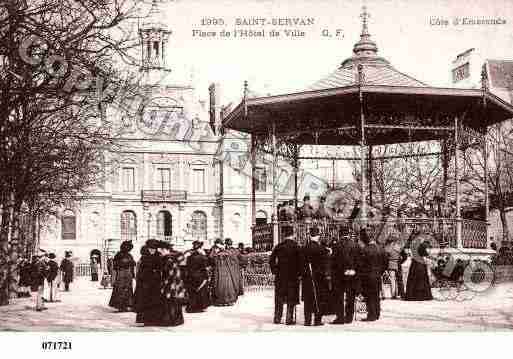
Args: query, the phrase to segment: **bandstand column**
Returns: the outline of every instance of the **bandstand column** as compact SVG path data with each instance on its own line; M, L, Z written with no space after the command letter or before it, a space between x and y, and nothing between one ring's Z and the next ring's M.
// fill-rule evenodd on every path
M485 211L484 218L486 225L485 232L486 230L486 240L487 248L489 248L489 239L490 241L489 232L489 189L488 180L489 182L488 175L488 156L487 139L486 137L487 133L487 129L485 126L485 131L482 138L483 146L483 150L484 172L484 184L485 188L484 189L485 201L484 205L485 207Z
M361 134L360 145L361 179L361 187L360 210L360 217L362 221L366 221L367 215L366 192L367 191L366 184L366 163L365 130L365 117L363 108L363 96L361 86L363 83L363 67L360 63L358 66L359 98L360 106L360 130Z
M443 202L442 217L446 217L447 199L447 193L448 171L448 162L447 141L445 140L441 140L440 143L441 154L442 164L443 177L442 188L442 194Z
M372 182L373 174L372 160L373 162L372 155L373 147L369 145L368 148L368 172L367 170L368 176L368 182L369 200L369 204L372 208L373 204L373 186Z
M272 166L272 203L273 209L272 213L273 233L273 245L277 245L279 243L278 230L277 204L277 192L276 188L277 178L277 158L276 154L277 150L276 137L276 125L274 120L272 126L272 130L271 134L272 140L272 153L273 157Z
M256 139L254 133L251 137L251 151L250 155L251 167L251 208L252 224L253 228L256 224Z
M297 213L298 209L298 180L299 162L299 158L298 160L299 155L299 151L297 147L294 156L293 164L294 184L294 205L295 209L294 213Z
M483 129L482 142L483 150L484 172L484 187L485 202L484 204L485 208L485 212L484 216L485 224L486 248L489 248L489 239L490 241L489 232L489 191L488 164L488 159L487 136L488 128L486 124L487 123L486 118L483 118L485 124ZM487 105L486 94L489 88L488 73L486 64L483 64L481 74L482 106L483 104L483 117L486 116L486 111Z
M460 156L459 133L459 122L457 117L455 117L454 122L454 132L455 154L455 184L456 216L456 234L457 248L463 248L462 241L462 229L461 206L461 198L460 173L459 168L460 160L461 154Z

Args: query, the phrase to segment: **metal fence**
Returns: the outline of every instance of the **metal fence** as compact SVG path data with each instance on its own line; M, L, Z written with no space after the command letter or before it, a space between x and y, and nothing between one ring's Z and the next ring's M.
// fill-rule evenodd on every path
M379 243L384 243L389 236L394 235L403 239L408 238L411 233L421 231L431 234L436 240L436 245L442 248L456 248L457 244L456 237L456 219L434 218L395 218L382 221L374 221L370 220L365 222L346 220L333 220L329 219L305 221L277 222L279 239L277 243L281 241L281 229L285 226L293 226L298 244L303 245L309 237L309 229L315 226L319 228L321 240L330 241L340 239L340 236L356 237L361 228L366 228L368 235ZM462 219L462 244L464 248L487 248L486 229L486 221ZM253 248L259 252L271 251L274 243L273 224L268 224L257 225L252 228Z
M245 291L252 292L272 289L274 285L274 276L271 272L269 261L269 255L264 254L247 255L247 266L243 270L242 274L244 287Z
M74 274L76 277L80 277L91 276L91 268L89 263L79 263L75 265L74 270Z

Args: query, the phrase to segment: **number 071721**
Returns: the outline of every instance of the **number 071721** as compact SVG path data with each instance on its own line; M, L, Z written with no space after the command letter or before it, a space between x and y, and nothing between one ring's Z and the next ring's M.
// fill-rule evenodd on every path
M41 349L44 350L71 350L72 346L70 341L43 341L41 344Z

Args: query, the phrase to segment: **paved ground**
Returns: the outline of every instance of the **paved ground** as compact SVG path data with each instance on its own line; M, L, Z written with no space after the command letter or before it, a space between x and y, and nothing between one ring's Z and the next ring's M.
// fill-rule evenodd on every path
M135 325L135 313L118 313L107 305L111 290L99 289L97 283L90 282L83 278L74 283L73 291L61 295L62 303L48 304L49 310L41 312L34 311L30 299L20 299L13 305L0 307L0 330L9 331L148 331L211 332L215 331L232 332L283 332L356 331L484 331L513 330L513 284L500 285L484 294L440 301L440 293L435 293L439 299L428 302L407 302L395 300L386 300L382 302L382 318L379 322L369 323L357 321L350 325L336 326L327 324L322 327L289 326L272 324L273 300L272 291L249 291L232 307L210 307L206 313L192 314L185 313L185 325L177 328L146 328ZM298 323L302 324L302 308L298 307ZM330 316L323 319L326 324L334 318Z

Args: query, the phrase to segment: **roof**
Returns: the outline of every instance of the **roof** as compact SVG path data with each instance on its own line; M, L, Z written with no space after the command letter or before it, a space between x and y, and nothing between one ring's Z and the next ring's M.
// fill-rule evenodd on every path
M334 72L302 91L280 95L251 98L245 90L244 100L223 118L223 127L258 135L268 135L273 123L277 135L287 139L289 143L328 145L358 145L361 140L361 124L372 130L366 131L365 140L368 145L379 145L391 143L436 140L451 136L454 129L454 119L458 118L467 125L480 133L489 125L513 118L513 106L486 89L464 89L431 87L420 81L395 69L388 60L378 56L378 48L369 34L366 20L368 15L365 9L362 15L364 19L360 40L354 45L353 55L345 60ZM510 69L509 64L494 67L495 74Z
M368 65L363 67L363 83L366 85L404 86L417 87L426 87L427 85L422 82L417 80L410 76L400 72L390 65L382 65L374 66L367 64ZM349 68L341 67L334 72L310 86L306 90L317 90L347 86L358 85L358 74L353 67Z

